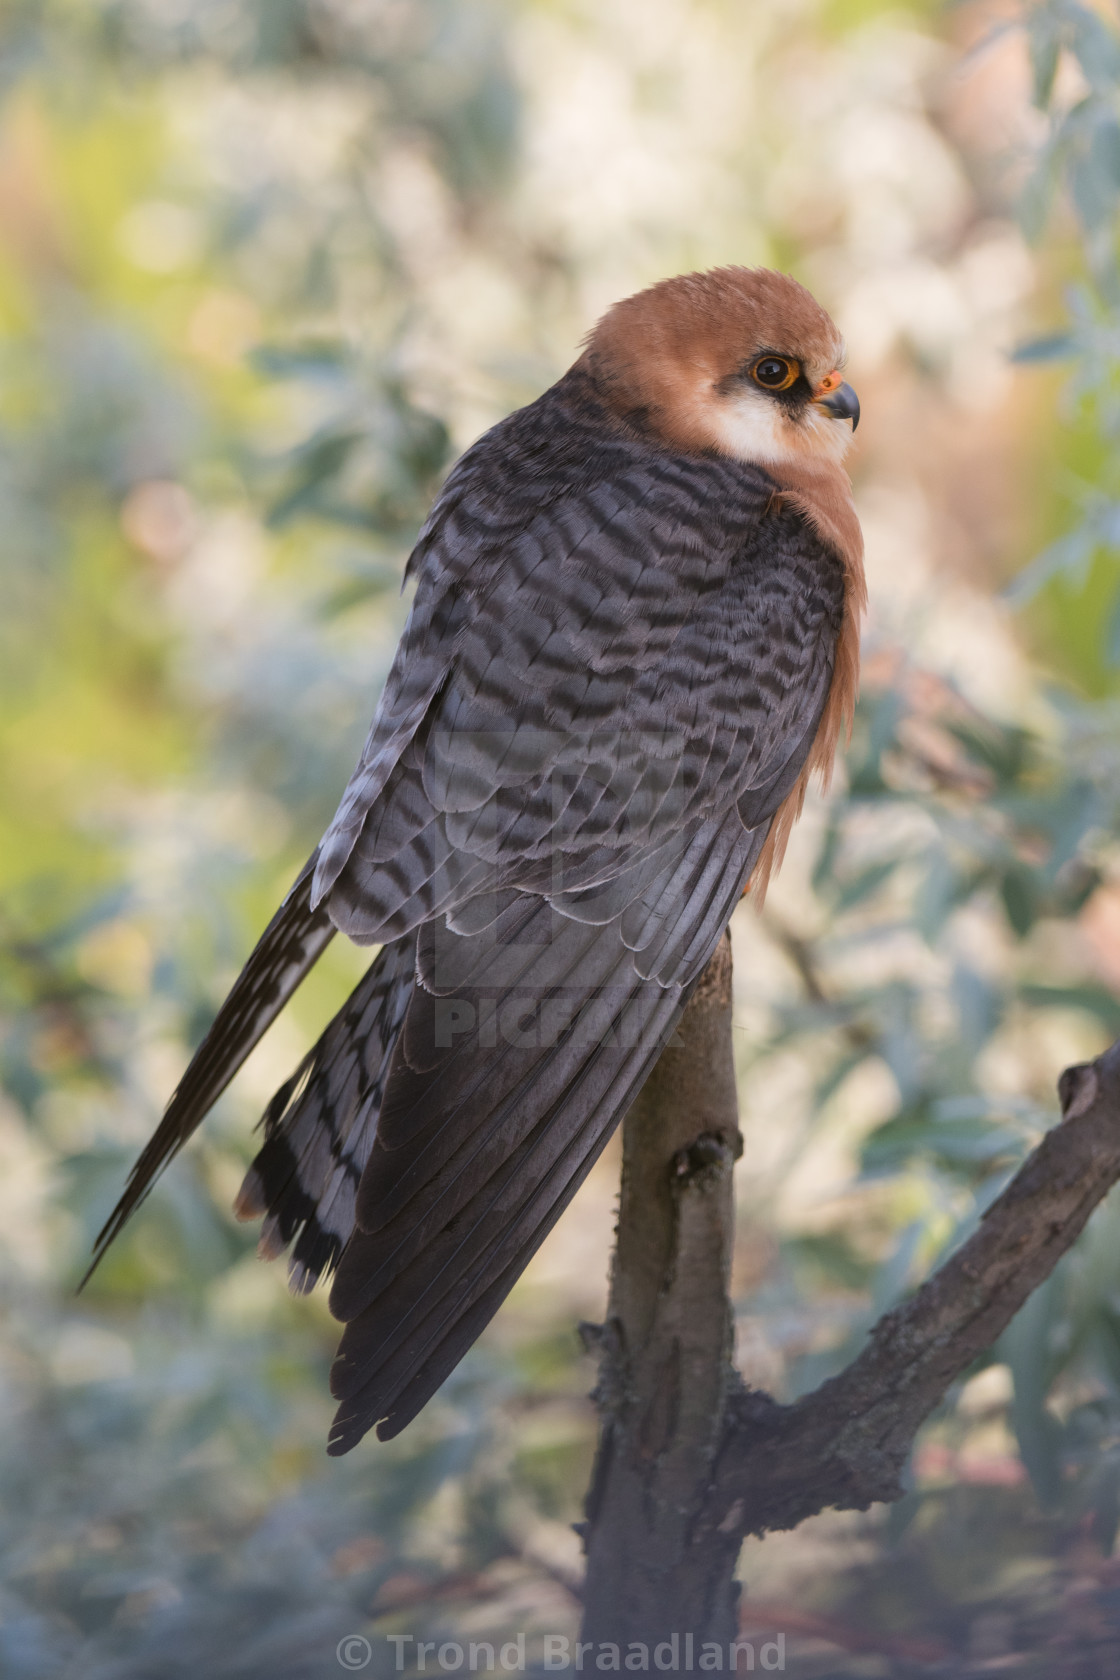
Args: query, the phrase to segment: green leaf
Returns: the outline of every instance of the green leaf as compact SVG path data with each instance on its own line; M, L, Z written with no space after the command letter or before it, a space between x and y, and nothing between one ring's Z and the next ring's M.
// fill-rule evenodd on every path
M1111 1034L1120 1034L1120 1002L1105 988L1091 985L1067 987L1029 983L1019 987L1018 996L1026 1003L1035 1007L1081 1010L1090 1013L1100 1020Z
M1012 726L1000 726L988 720L969 719L948 722L948 732L966 748L971 758L985 768L994 772L1000 783L1014 783L1021 778L1029 762L1032 738L1028 730Z
M835 821L830 821L826 828L823 842L814 865L812 884L814 892L823 893L834 874L842 837L840 825Z
M864 1047L838 1059L823 1078L814 1086L814 1107L818 1110L824 1106L854 1070L864 1064L868 1056L868 1052Z
M268 521L273 528L280 528L298 515L314 508L325 485L338 476L353 454L363 442L363 434L356 430L325 433L311 440L298 451L294 459L293 481L289 489L269 508Z
M1041 908L1041 898L1036 881L1032 873L1026 866L1016 865L1003 872L1000 884L1000 893L1008 919L1015 933L1021 938L1025 937L1031 930L1039 916Z
M1037 108L1045 109L1050 102L1061 51L1061 29L1058 19L1049 7L1037 7L1027 15L1028 46L1032 76L1032 99Z
M263 374L275 378L283 378L317 376L334 378L352 366L353 356L347 345L338 340L324 339L288 345L276 344L259 344L248 353L249 364Z
M1097 531L1088 521L1050 545L1032 560L1004 590L1004 596L1012 604L1020 606L1032 599L1051 579L1063 575L1075 585L1082 582L1098 543Z
M877 1177L897 1172L919 1160L933 1160L952 1168L983 1166L1021 1156L1023 1149L1022 1135L1017 1129L975 1117L939 1118L927 1102L904 1111L874 1130L865 1141L861 1153L861 1170L866 1176Z
M1021 364L1046 363L1068 359L1076 353L1077 341L1069 331L1042 336L1023 342L1010 352L1010 361Z
M1035 245L1042 237L1058 183L1057 160L1051 148L1045 148L1021 188L1017 205L1017 216L1025 238Z
M915 926L925 941L931 945L935 945L956 902L957 874L943 845L929 848L925 855L925 868L913 901L912 910Z
M1094 129L1090 145L1091 155L1100 174L1110 180L1114 189L1120 186L1120 124L1110 110L1100 115Z
M1113 94L1120 79L1120 38L1096 11L1070 0L1064 9L1070 22L1069 45L1093 91L1106 95Z
M869 865L844 884L835 901L835 910L838 915L854 908L876 893L881 886L896 872L900 860L894 858Z
M1087 151L1071 156L1067 168L1070 192L1076 210L1085 228L1090 231L1105 227L1112 218L1120 191L1120 185L1108 159L1103 164L1093 144Z

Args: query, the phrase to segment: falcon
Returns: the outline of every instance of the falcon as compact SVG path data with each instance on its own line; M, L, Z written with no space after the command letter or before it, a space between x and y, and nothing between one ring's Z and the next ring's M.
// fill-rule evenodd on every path
M94 1267L169 1160L182 1147L337 931L379 950L365 977L264 1113L263 1141L235 1204L241 1219L263 1218L261 1254L289 1252L290 1285L300 1293L333 1272L330 1309L345 1326L331 1376L338 1407L327 1450L341 1455L372 1428L388 1440L417 1414L477 1338L582 1182L656 1061L745 889L760 891L781 856L813 770L827 779L857 688L859 623L865 600L861 537L843 460L860 415L833 321L798 282L776 271L731 267L665 280L609 309L559 382L481 437L449 472L406 566L416 595L363 751L332 822L255 948L184 1075L94 1249Z

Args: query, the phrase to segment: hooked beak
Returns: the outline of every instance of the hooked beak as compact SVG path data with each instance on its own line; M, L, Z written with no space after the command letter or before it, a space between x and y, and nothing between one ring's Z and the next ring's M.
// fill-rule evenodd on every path
M814 398L815 402L832 416L841 419L851 419L853 432L859 426L860 408L859 400L853 388L844 381L834 389Z

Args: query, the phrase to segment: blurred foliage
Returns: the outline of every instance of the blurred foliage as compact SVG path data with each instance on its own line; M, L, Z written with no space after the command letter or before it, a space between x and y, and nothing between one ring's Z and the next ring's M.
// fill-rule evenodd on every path
M1080 254L1066 289L1067 326L1023 343L1016 354L1025 363L1060 362L1073 366L1066 396L1066 437L1059 442L1066 469L1060 512L1061 532L1020 575L1011 592L1016 601L1029 601L1042 590L1048 597L1039 618L1045 644L1082 689L1098 697L1115 691L1120 658L1120 489L1115 450L1120 433L1120 339L1117 334L1120 282L1115 225L1120 204L1120 113L1116 107L1120 75L1120 27L1115 15L1073 2L1027 7L1025 18L1035 105L1046 119L1046 133L1019 202L1023 229L1038 241L1060 220L1062 238ZM1055 203L1073 208L1074 222L1055 216Z
M495 19L483 8L434 3L371 9L277 0L30 2L0 16L0 468L6 608L0 619L3 809L0 819L0 1075L6 1097L0 1146L11 1187L2 1243L15 1268L1 1305L0 1666L4 1674L318 1676L377 1601L385 1616L503 1564L480 1592L500 1605L521 1587L520 1506L552 1514L558 1493L587 1474L590 1444L562 1416L542 1442L531 1398L538 1389L555 1408L582 1383L543 1334L505 1358L480 1356L403 1447L381 1453L375 1479L331 1466L322 1454L332 1328L323 1307L285 1301L251 1257L252 1238L221 1212L251 1143L225 1110L202 1148L160 1188L149 1214L79 1302L69 1297L90 1240L161 1100L168 1070L199 1035L255 929L330 813L361 739L400 621L400 567L450 452L447 426L418 394L399 348L414 300L367 176L384 152L423 152L465 225L501 190L516 137L517 95ZM363 964L344 951L316 975L300 1019L318 1022L339 1002ZM494 1419L512 1386L526 1423L506 1440Z
M850 1292L850 1308L819 1313L827 1344L793 1359L790 1387L800 1392L852 1357L872 1321L962 1239L1055 1114L1052 1064L1038 1069L1033 1050L1063 1023L1087 1055L1120 1033L1114 963L1086 972L1083 931L1115 894L1120 806L1120 751L1115 676L1120 615L1120 483L1116 477L1120 431L1120 19L1061 0L1023 9L1035 104L1049 125L1018 201L1025 231L1037 241L1053 230L1067 284L1068 326L1021 343L1014 360L1027 366L1058 360L1071 368L1056 447L1063 458L1066 529L1007 589L1014 604L1035 603L1035 640L1076 679L1076 689L1039 689L1047 708L1030 726L982 712L961 691L895 654L887 677L865 691L847 763L847 790L830 804L811 879L817 902L808 936L771 915L768 932L797 975L798 993L780 1012L773 1038L747 1065L792 1048L815 1070L813 1111L818 1114L863 1066L890 1070L888 1114L862 1137L850 1203L827 1231L792 1238L761 1302L788 1315L830 1275ZM1013 1388L1007 1417L1037 1500L1055 1519L1054 1535L1081 1533L1110 1555L1120 1526L1120 1212L1115 1194L980 1366L1006 1366ZM944 1593L928 1570L938 1547L964 1544L972 1571L983 1569L975 1535L951 1537L938 1477L920 1479L891 1522L898 1535L930 1506L920 1579L934 1600ZM963 1384L931 1427L932 1440L963 1440L969 1429L956 1412ZM991 1560L1010 1578L1017 1560L1011 1520ZM1078 1673L1112 1673L1120 1626L1110 1611L1108 1656ZM794 1313L793 1349L814 1339ZM884 1223L895 1231L884 1243L882 1185L894 1186ZM1079 476L1074 502L1067 495L1073 461ZM1106 913L1099 934L1111 943L1114 926Z
M337 1466L322 1459L332 1327L320 1300L291 1302L225 1212L251 1149L247 1122L362 970L337 940L290 1012L79 1302L69 1293L130 1161L244 953L334 808L396 640L402 563L442 470L475 431L555 377L593 310L669 265L742 258L849 276L852 321L882 319L881 273L909 303L882 386L915 380L925 409L977 355L967 323L934 330L944 298L967 295L974 256L1007 248L1006 205L979 162L935 133L926 65L945 61L930 6L800 6L695 5L676 47L673 11L533 3L506 9L450 0L10 0L0 15L0 479L6 608L0 616L0 1237L6 1277L0 1308L0 1665L5 1675L301 1677L335 1672L334 1645L347 1632L572 1628L577 1519L594 1429L570 1324L586 1283L548 1293L532 1283L403 1439ZM812 811L761 919L740 918L746 1241L769 1244L739 1303L744 1339L768 1350L758 1379L794 1393L849 1356L870 1322L966 1231L1055 1112L1055 1073L1120 1032L1120 969L1086 953L1120 930L1120 567L1120 271L1120 34L1105 11L1055 0L1023 11L1039 125L1021 211L1047 285L1069 283L1062 317L1019 339L1020 382L1053 360L1073 368L1025 540L1042 551L1011 588L1052 674L997 705L879 619L843 787ZM1111 1201L978 1374L1013 1378L982 1418L1007 1463L1012 1430L1035 1490L957 1487L951 1468L980 1426L967 1383L927 1432L878 1577L828 1589L883 1625L940 1614L951 1641L1029 1549L1036 1564L1074 1530L1111 1551L1120 1510L1120 1237ZM622 158L613 176L590 155L573 212L559 165L585 143L570 114L584 102ZM730 130L751 77L759 116L729 141L723 174L687 148L709 107ZM967 202L996 228L987 247L929 229L914 204ZM842 1135L851 1181L824 1199L797 1175ZM806 134L806 109L838 162L819 196ZM772 1092L792 1068L800 1084L775 1142ZM702 43L728 66L730 94L706 84Z

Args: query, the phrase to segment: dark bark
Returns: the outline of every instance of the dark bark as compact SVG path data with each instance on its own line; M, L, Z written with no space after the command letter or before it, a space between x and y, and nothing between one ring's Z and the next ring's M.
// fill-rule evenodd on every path
M900 1477L918 1430L954 1382L997 1337L1078 1236L1094 1209L1120 1177L1120 1041L1093 1063L1066 1070L1059 1083L1063 1120L1047 1134L965 1242L911 1298L878 1321L861 1353L844 1371L792 1406L743 1388L731 1365L731 1311L727 1294L733 1226L731 1166L739 1147L731 1048L730 949L724 941L683 1018L677 1045L666 1050L625 1124L622 1196L607 1323L599 1330L601 1441L587 1507L585 1640L651 1643L675 1634L726 1643L736 1635L734 1564L743 1537L789 1527L826 1508L859 1509L903 1495Z

